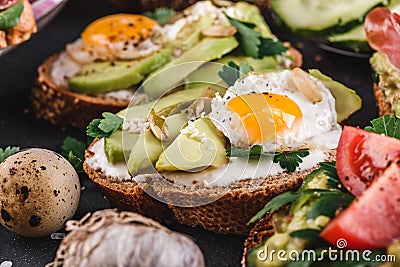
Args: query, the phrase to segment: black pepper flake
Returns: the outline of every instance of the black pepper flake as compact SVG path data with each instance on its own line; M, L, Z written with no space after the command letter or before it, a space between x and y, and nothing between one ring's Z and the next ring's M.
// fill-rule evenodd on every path
M2 209L1 210L1 215L2 219L6 222L9 222L11 220L11 216L10 215L6 210Z
M44 166L40 166L40 170L42 170L42 171L46 170L46 167Z
M54 190L53 192L56 198L58 195L58 194L57 190Z
M35 215L32 215L29 221L29 225L32 227L36 227L39 226L40 222L41 222L41 218Z

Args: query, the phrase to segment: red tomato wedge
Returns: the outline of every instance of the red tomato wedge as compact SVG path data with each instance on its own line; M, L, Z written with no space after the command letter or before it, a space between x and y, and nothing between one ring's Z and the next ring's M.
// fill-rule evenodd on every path
M382 7L378 7L369 12L365 18L364 27L369 45L374 49L383 53L387 56L390 61L396 68L400 70L400 23L400 17L397 13L392 13L388 8Z
M344 211L337 217L330 222L320 235L324 239L340 248L353 249L369 249L382 248L386 247L393 242L400 239L400 229L399 225L400 217L400 159L396 159L366 191Z
M366 189L387 167L393 160L400 156L400 140L378 134L365 131L364 130L348 126L345 126L338 144L336 159L337 172L344 186L353 194L357 196L361 195Z

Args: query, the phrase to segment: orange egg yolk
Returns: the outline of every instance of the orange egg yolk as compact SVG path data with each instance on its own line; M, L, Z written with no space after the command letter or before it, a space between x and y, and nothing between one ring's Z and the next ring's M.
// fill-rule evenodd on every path
M287 96L271 93L257 93L237 96L228 102L228 107L239 116L241 121L247 132L249 144L251 144L274 140L277 133L293 128L296 122L302 118L302 114L301 110L297 104Z
M152 34L154 27L159 24L154 20L145 16L132 14L116 14L100 18L88 25L81 35L84 44L96 46L97 45L106 45L110 43L124 42L137 43L149 37Z

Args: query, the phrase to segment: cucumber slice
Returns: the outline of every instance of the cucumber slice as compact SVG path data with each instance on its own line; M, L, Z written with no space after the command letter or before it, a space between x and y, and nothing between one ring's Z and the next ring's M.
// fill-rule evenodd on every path
M279 20L290 28L294 32L306 36L321 36L344 32L361 23L368 12L373 8L380 5L385 5L389 2L386 0L337 0L333 1L321 0L271 0L271 3L278 20Z
M21 16L24 9L24 5L23 5L22 1L18 1L15 5L9 8L4 11L0 12L0 30L6 30L14 27L19 23L20 19Z
M327 39L331 42L332 46L343 49L353 51L359 53L367 53L372 52L372 50L368 44L366 37L366 35L363 24L360 24L349 31L341 34L332 35L332 36Z

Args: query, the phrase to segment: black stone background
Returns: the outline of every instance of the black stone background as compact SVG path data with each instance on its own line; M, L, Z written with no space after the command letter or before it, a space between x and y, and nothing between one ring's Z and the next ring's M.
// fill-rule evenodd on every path
M0 147L12 146L29 147L40 147L59 151L62 140L67 136L72 136L85 141L84 131L68 127L56 127L43 120L38 120L29 111L29 93L37 73L36 69L44 59L63 49L65 44L76 39L87 24L98 17L119 11L104 0L70 0L60 14L47 26L30 40L0 59ZM360 126L364 126L373 118L378 115L372 93L372 81L368 59L343 56L322 50L314 43L307 42L279 28L272 26L274 33L282 40L288 40L300 49L304 56L304 68L318 68L335 79L357 90L358 94L363 97L363 108L351 118L351 124ZM48 237L33 239L20 237L6 230L0 225L0 262L7 260L12 261L14 266L43 266L54 258L59 242ZM200 246L205 256L207 266L239 266L242 253L244 237L232 235L221 235L208 232L198 228L193 228L173 223L170 228L192 236ZM94 185L82 174L81 181L85 189L82 193L80 205L74 218L80 218L87 212L109 207L108 203Z

